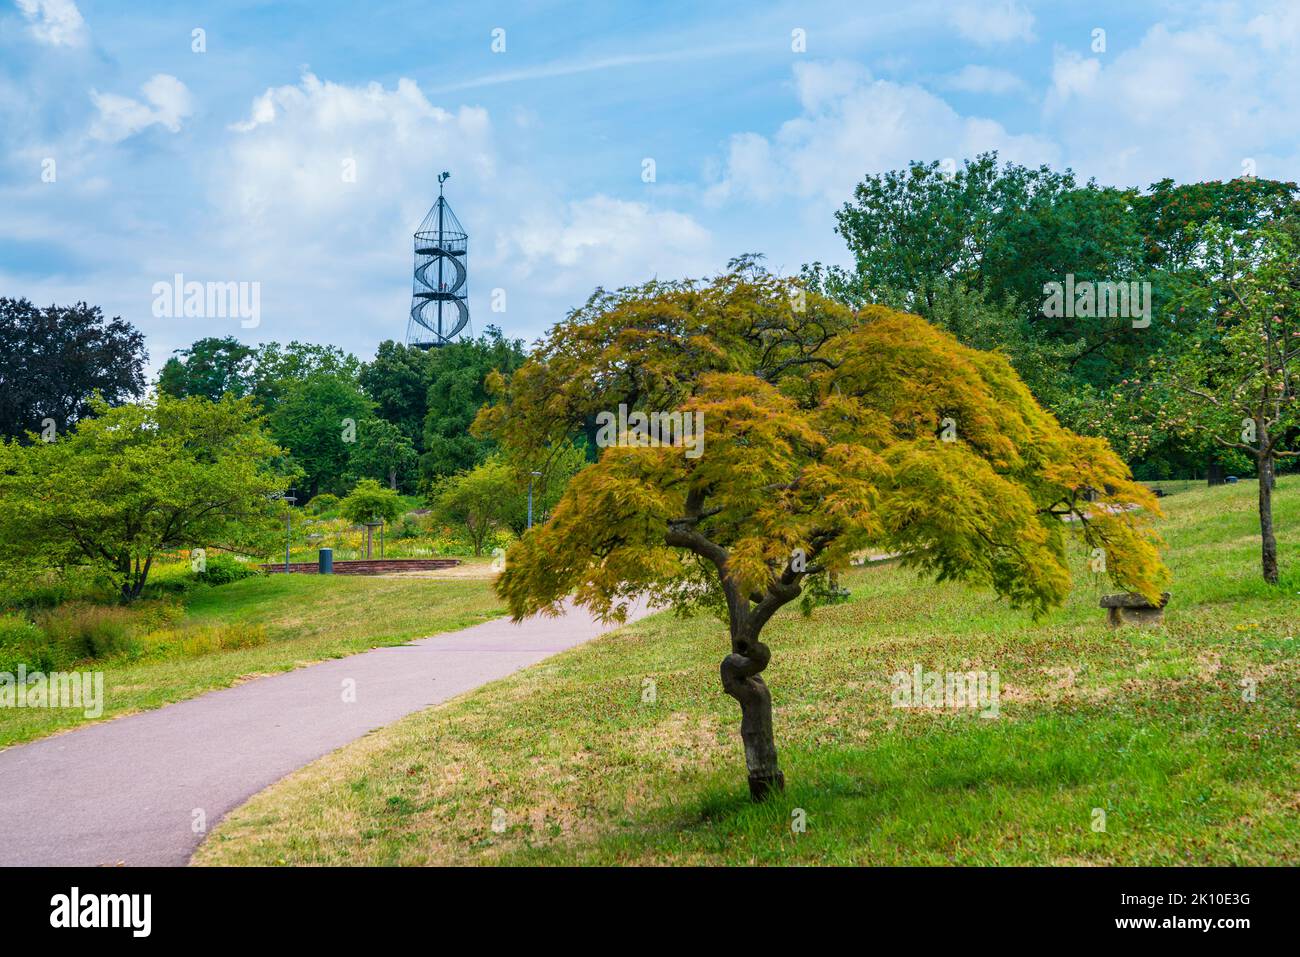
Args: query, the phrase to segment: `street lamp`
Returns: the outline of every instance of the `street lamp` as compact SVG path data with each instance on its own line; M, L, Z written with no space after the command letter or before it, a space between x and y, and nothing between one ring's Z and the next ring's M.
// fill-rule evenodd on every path
M285 494L280 497L287 503L286 514L286 547L285 570L286 574L290 573L291 529L291 511L293 503L297 502L297 497L291 494L296 489L289 489Z
M531 471L529 480L528 503L528 511L527 528L531 529L533 522L533 477L539 477L543 474L539 471Z

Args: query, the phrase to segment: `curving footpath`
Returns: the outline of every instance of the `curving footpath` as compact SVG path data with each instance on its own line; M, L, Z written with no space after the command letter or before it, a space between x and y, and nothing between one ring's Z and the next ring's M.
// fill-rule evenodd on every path
M568 608L560 618L533 617L515 625L504 618L399 646L381 648L252 681L171 705L0 751L0 865L185 865L207 830L232 809L288 773L369 732L406 715L444 701L612 630L580 609ZM629 621L645 616L649 610L640 604L629 612Z

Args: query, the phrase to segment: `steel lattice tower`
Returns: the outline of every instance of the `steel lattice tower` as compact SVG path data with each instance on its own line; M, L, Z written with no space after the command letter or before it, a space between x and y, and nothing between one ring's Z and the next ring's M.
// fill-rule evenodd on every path
M466 258L468 236L443 195L443 185L450 174L443 171L438 177L439 197L414 234L415 259L412 302L406 340L408 346L427 348L445 345L469 326Z

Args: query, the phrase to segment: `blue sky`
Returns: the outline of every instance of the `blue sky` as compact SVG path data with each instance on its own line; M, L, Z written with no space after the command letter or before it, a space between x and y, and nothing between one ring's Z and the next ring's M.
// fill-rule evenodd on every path
M470 234L470 293L474 329L493 323L531 341L599 286L711 273L741 252L762 252L773 269L790 274L808 261L846 262L832 215L862 176L921 160L962 159L991 148L1022 163L1045 163L1119 186L1234 177L1251 164L1260 176L1299 180L1300 3L966 2L567 4L100 3L89 0L1 0L0 23L0 293L47 303L85 299L145 330L154 369L175 349L205 335L335 343L367 359L382 339L403 339L411 287L411 233L437 194L436 173L449 169L448 197ZM236 319L154 317L152 287L178 273L198 282L260 282L260 323L244 329ZM490 310L493 290L504 290L504 312ZM194 52L194 29L204 30L205 52ZM504 30L504 50L493 50L494 30ZM643 181L646 159L654 161L654 182Z

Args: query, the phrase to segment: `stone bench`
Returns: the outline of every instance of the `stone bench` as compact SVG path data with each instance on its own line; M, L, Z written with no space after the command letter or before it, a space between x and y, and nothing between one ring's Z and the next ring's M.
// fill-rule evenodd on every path
M1119 627L1126 624L1151 627L1161 625L1163 621L1163 610L1170 598L1170 593L1164 592L1161 597L1159 604L1153 604L1140 594L1130 593L1103 596L1100 600L1100 607L1108 609L1108 622L1111 627Z

